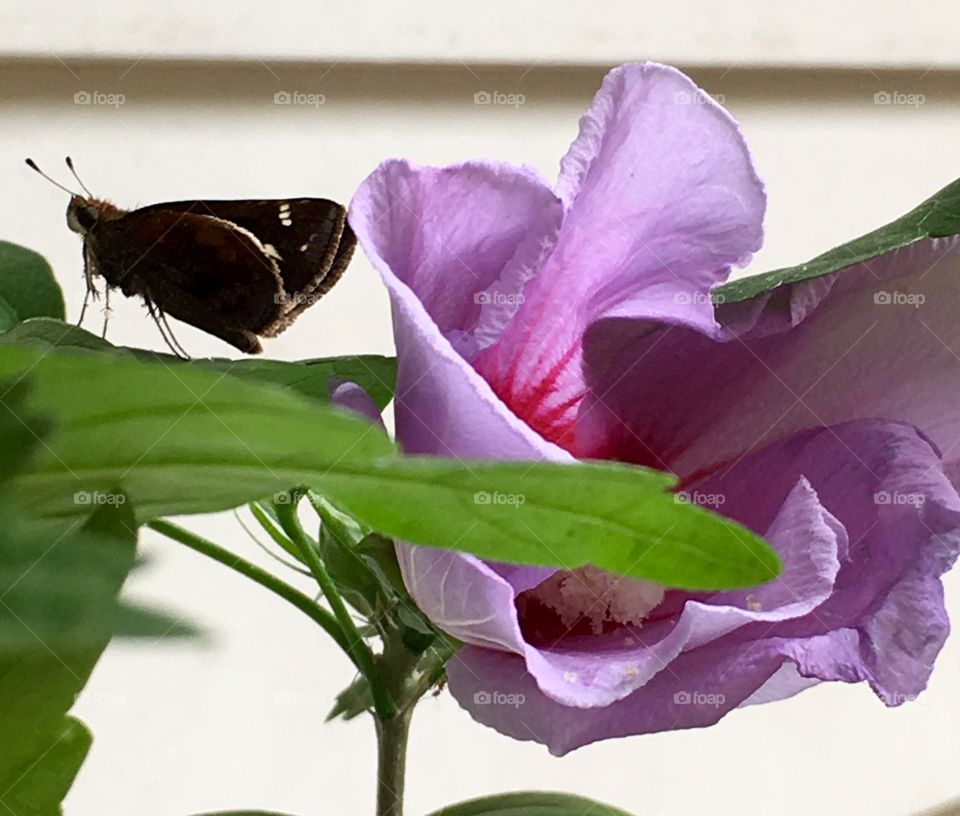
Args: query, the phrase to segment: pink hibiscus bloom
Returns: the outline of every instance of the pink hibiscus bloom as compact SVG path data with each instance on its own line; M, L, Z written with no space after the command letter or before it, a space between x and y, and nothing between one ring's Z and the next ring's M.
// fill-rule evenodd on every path
M939 577L957 557L960 499L951 483L960 435L960 363L948 344L958 337L952 310L960 241L933 239L817 279L789 284L745 302L714 306L709 293L760 247L766 196L742 137L732 118L678 70L639 63L611 71L583 119L553 189L531 169L484 161L434 169L399 160L385 162L363 183L351 206L350 224L391 292L398 359L397 434L406 452L441 456L540 459L607 458L675 472L686 500L702 503L764 535L785 563L779 579L750 591L696 593L585 569L570 572L485 562L470 555L401 545L398 556L411 594L430 619L467 644L448 666L451 692L475 718L516 738L540 740L558 755L597 739L712 724L736 706L782 699L820 681L866 682L890 706L922 691L949 630ZM925 297L923 310L892 302L888 290Z

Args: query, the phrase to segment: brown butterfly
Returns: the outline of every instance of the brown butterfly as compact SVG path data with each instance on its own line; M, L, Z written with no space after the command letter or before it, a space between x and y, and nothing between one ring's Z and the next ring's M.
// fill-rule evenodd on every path
M169 346L182 355L165 319L169 315L215 336L248 354L262 353L259 337L276 337L337 282L351 259L356 242L342 205L326 199L304 198L284 200L197 200L157 204L128 211L93 196L77 175L69 157L66 163L86 195L76 194L43 173L30 158L26 164L72 196L66 213L69 228L83 236L84 271L87 288L84 310L90 297L99 295L94 278L103 277L108 291L118 287L125 296L141 296Z

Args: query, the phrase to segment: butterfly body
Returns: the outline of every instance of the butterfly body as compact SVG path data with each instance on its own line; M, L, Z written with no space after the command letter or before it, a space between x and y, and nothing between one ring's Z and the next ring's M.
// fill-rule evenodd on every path
M84 238L85 275L89 292L96 293L95 278L102 277L109 288L120 290L126 296L141 296L154 317L169 315L220 338L247 354L262 351L258 337L276 337L340 278L352 255L356 242L342 206L326 199L207 201L168 202L128 211L97 198L73 195L67 210L67 225Z

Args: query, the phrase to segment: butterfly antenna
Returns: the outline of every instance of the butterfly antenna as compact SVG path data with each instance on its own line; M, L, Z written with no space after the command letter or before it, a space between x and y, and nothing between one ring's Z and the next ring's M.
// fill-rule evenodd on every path
M77 195L76 193L64 186L42 171L38 166L31 158L27 158L25 162L28 166L55 186L73 196Z
M87 193L88 197L93 198L93 195L81 179L76 171L71 157L67 156L66 159L66 163L69 169L83 190Z

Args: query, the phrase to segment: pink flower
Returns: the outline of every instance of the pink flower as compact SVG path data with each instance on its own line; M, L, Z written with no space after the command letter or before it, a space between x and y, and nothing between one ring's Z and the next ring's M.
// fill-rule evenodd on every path
M786 285L752 300L713 308L709 292L760 247L766 196L732 118L677 70L647 64L622 66L608 74L563 162L555 190L527 168L477 162L437 169L388 160L365 181L351 205L351 225L391 292L399 366L396 412L398 437L408 452L446 456L541 459L610 458L671 471L681 479L681 498L707 505L764 535L785 562L780 579L749 592L693 593L585 569L573 573L484 562L466 554L400 546L400 560L411 594L434 622L468 644L449 665L450 690L475 718L517 738L541 741L557 754L608 737L712 724L734 707L784 698L823 680L864 681L890 706L921 692L948 631L939 577L957 556L960 501L948 477L960 432L960 366L950 344L960 339L952 310L960 241L922 240L905 250L807 282ZM925 309L900 308L880 296L891 291L925 295Z

